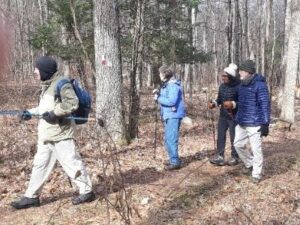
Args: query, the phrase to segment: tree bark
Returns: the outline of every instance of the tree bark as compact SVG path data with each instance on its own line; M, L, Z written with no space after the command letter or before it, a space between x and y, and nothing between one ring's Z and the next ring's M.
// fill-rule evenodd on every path
M243 29L244 33L243 31L244 40L245 58L249 59L248 58L250 57L249 40L249 19L248 4L248 0L244 0L244 8L245 12L244 13L244 18L243 16L244 20Z
M94 22L94 34L95 56L96 80L96 116L104 121L104 125L112 138L117 144L123 144L126 142L125 123L123 113L122 84L122 73L120 47L120 38L117 3L115 0L94 0L94 16L93 14Z
M270 74L270 78L268 84L269 82L270 92L270 96L272 100L273 92L273 85L275 85L273 81L274 81L274 71L275 53L275 47L277 42L276 33L276 21L274 5L272 3L272 8L273 26L273 40L271 56L271 63Z
M240 36L241 29L240 28L240 23L241 17L240 19L239 4L239 0L235 0L234 3L234 24L233 28L234 30L233 34L234 40L233 38L234 43L233 48L234 46L233 57L233 62L238 65L239 65L240 57L240 47L241 43Z
M289 25L289 31L287 35L288 40L288 44L286 62L286 67L285 80L283 92L282 110L280 115L281 119L290 123L294 123L295 119L295 91L298 68L300 37L300 2L297 0L292 0L288 2L287 8L289 8L289 12L291 13L289 22L288 27Z
M227 3L228 8L227 21L226 34L227 32L227 64L231 63L232 61L232 50L231 52L232 44L232 20L233 16L232 9L232 4L231 0L228 0L228 5Z

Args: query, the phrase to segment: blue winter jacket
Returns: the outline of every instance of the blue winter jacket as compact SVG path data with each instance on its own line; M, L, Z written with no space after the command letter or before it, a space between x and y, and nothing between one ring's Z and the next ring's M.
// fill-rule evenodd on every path
M239 125L244 126L252 126L269 125L270 121L270 102L268 88L266 84L265 79L262 75L255 74L253 79L249 83L248 85L241 83L239 90L238 107L238 111L236 115L236 120Z
M160 105L161 111L161 118L164 120L172 118L183 118L185 115L185 108L184 104L182 88L180 80L178 80L174 78L173 78L161 86L158 99L157 100Z

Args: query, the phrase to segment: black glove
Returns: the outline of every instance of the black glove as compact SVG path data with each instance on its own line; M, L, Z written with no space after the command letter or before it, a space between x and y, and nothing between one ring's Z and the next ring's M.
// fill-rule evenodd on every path
M25 120L26 121L31 119L32 117L32 115L29 111L25 110L23 112L19 114L20 121L21 120Z
M267 125L261 125L260 130L259 128L258 132L261 132L261 137L266 136L264 137L268 136L269 132L269 126Z
M53 111L48 111L50 112L46 112L42 114L42 118L48 122L48 123L52 123L52 124L56 122L57 122L58 117L55 115Z

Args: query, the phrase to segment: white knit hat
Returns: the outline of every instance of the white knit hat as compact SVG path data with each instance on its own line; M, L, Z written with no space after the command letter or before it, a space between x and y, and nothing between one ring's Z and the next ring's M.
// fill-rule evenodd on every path
M225 72L234 77L236 76L236 73L238 68L236 64L232 63L230 64L229 65L229 66L224 69L224 73Z

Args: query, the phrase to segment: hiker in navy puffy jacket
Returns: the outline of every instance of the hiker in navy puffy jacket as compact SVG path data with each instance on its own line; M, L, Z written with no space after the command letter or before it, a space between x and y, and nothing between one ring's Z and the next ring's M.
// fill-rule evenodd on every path
M236 124L234 120L234 117L237 111L238 93L240 82L239 78L237 78L237 65L232 63L224 69L222 76L223 83L219 86L218 96L216 100L208 103L208 107L211 109L217 106L220 106L220 114L218 122L217 148L216 155L209 161L215 165L221 166L225 165L224 157L226 138L226 133L229 128L230 139L231 145L231 159L227 163L228 165L233 166L238 164L238 155L235 149L233 144L235 135L235 128Z
M161 85L160 90L154 91L155 95L154 98L160 105L161 117L164 123L165 133L164 137L165 143L165 147L167 151L169 157L169 161L165 167L166 170L173 170L181 168L181 162L179 158L178 152L178 148L179 130L182 118L185 116L185 108L183 99L181 82L174 77L173 71L166 66L162 66L159 70L160 74L160 78L163 82Z
M270 101L269 94L266 82L263 76L255 73L255 63L251 60L247 60L240 65L241 85L239 90L238 111L236 115L237 126L236 127L236 133L234 145L241 159L245 165L244 173L248 173L252 172L252 181L257 184L261 178L263 163L263 154L261 146L262 136L267 136L269 132L270 114ZM251 154L245 146L249 139L253 154Z

